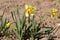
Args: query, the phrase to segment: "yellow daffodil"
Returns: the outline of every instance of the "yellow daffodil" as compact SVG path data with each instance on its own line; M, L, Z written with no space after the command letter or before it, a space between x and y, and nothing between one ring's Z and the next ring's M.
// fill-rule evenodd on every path
M51 11L51 17L52 17L56 16L57 12L57 9L54 9L54 7Z
M34 9L35 8L29 5L25 5L25 16L28 17L30 15L35 15L33 13Z
M6 28L9 28L10 27L12 23L10 22L9 22L6 24Z

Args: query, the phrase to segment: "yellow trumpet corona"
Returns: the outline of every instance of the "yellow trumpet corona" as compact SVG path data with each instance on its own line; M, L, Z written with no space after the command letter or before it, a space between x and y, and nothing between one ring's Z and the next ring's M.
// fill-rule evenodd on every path
M6 28L9 28L10 27L12 23L10 22L6 24Z

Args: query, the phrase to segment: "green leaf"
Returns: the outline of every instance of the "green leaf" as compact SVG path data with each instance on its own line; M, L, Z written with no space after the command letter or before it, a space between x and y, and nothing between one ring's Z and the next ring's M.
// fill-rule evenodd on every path
M0 27L2 27L2 20L0 20Z
M17 4L16 8L17 14L19 18L19 6Z
M21 34L21 22L19 14L19 9L17 4L16 11L15 18L16 22L15 20L16 24L16 26L19 34ZM16 14L17 14L17 15L16 16Z
M16 26L17 28L19 34L21 29L21 24L19 19L17 19L16 24Z
M22 29L23 29L25 25L26 21L26 18L24 13L22 19L22 25L21 23Z
M14 28L13 31L19 40L20 40L20 36L16 30Z
M32 25L33 27L34 21L32 21L32 22L28 24L28 29L27 27L26 31L31 30Z
M6 30L4 34L7 38L10 34L8 30Z
M12 17L15 22L15 20L14 15L16 14L13 12L11 12Z
M28 18L28 23L30 23L30 14Z
M40 34L41 33L50 32L51 30L51 28L42 28L37 32L35 32L34 36L36 36Z
M24 31L23 33L24 26L25 28L26 18L24 13L23 15L21 24L21 28L20 32L22 34L20 34L22 38Z
M51 28L41 28L39 32L46 32L51 31Z

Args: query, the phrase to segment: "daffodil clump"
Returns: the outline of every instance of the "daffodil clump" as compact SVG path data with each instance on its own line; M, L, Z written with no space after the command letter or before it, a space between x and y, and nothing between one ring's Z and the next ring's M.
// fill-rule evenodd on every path
M29 15L32 16L34 15L33 12L35 8L29 5L25 5L25 16L28 17Z
M52 17L56 16L57 12L57 9L54 9L54 7L51 11L51 17Z

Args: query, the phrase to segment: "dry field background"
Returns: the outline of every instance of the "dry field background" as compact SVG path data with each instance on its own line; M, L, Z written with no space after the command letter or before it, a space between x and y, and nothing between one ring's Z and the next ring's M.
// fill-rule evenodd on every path
M4 15L3 19L7 18L11 20L9 21L13 21L11 15L11 11L15 11L16 7L16 5L19 5L19 9L20 15L21 17L24 12L24 5L26 4L34 6L36 9L34 13L36 17L37 21L40 17L41 19L41 16L44 16L42 20L44 25L52 27L50 26L55 27L56 27L59 22L60 24L60 18L59 20L58 15L60 12L60 0L0 0L0 15L2 15L4 11ZM56 8L58 11L57 15L53 18L55 19L51 19L50 14L50 12L52 8ZM58 29L58 32L55 34L59 37L60 37L60 31ZM57 38L54 40L60 40L60 38ZM6 40L4 39L3 39L1 40ZM44 39L43 39L41 40L46 40ZM10 40L10 39L9 38L9 40ZM13 39L12 38L12 40L13 40Z

